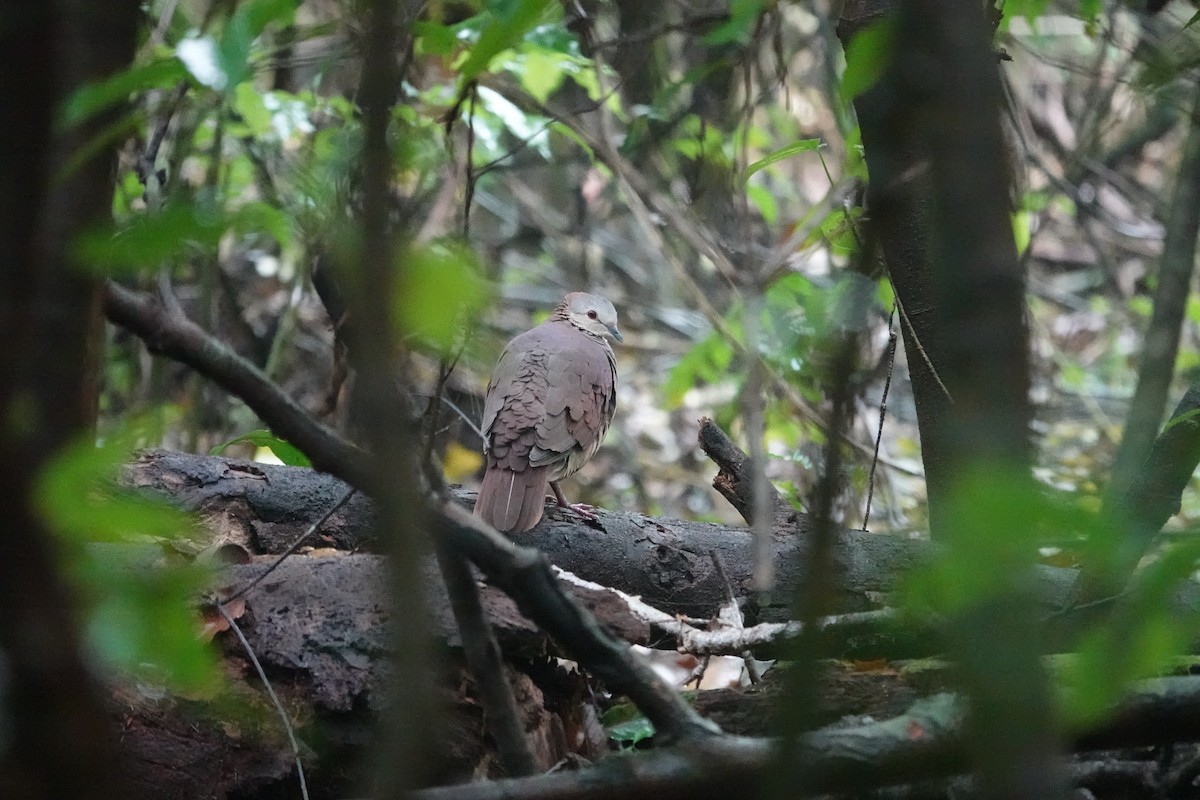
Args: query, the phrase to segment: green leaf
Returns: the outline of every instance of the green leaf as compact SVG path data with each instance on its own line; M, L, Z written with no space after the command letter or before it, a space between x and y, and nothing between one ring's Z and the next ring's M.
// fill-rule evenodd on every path
M704 44L715 45L748 42L756 25L764 4L763 0L730 0L729 19L721 25L703 37Z
M1197 614L1177 611L1174 599L1178 587L1189 578L1200 558L1200 542L1193 541L1169 547L1136 574L1124 596L1116 599L1112 613L1085 634L1076 650L1078 657L1069 663L1065 673L1065 706L1069 720L1077 726L1097 722L1110 712L1131 682L1160 674L1193 637Z
M497 3L489 21L485 25L478 40L459 69L460 78L462 83L471 80L487 69L497 55L519 43L525 35L533 29L551 4L550 0L517 0L501 4Z
M141 213L115 226L104 226L81 234L76 243L75 256L84 267L111 275L129 274L171 263L190 251L213 252L224 232L231 230L241 233L268 232L283 248L291 245L293 237L290 218L282 211L262 202L251 202L230 212L210 208L202 203L177 202L155 214Z
M609 737L624 747L632 747L638 743L653 736L655 732L653 725L632 703L625 702L616 704L605 711L601 718L601 722Z
M721 335L714 331L703 340L692 347L671 369L663 386L663 390L670 405L678 405L687 391L699 385L715 383L728 376L727 369L732 360L733 350Z
M804 139L792 143L771 153L748 166L743 180L748 180L753 174L770 165L800 153L814 151L824 146L820 139Z
M66 100L60 110L59 123L65 127L73 126L114 105L126 102L132 95L150 90L174 86L187 77L187 71L177 58L162 58L143 65L134 66L96 82L90 82L76 89Z
M562 55L542 50L535 50L526 54L520 59L521 69L516 73L523 88L542 104L547 102L551 94L560 87L567 73L564 64L565 59Z
M401 330L441 352L451 350L470 316L481 309L488 295L485 282L481 279L473 254L466 248L453 242L438 242L403 254L402 279L396 299L397 320Z
M584 152L590 162L595 158L591 145L570 127L558 121L555 121L550 124L549 129L561 135L577 144Z
M285 24L290 21L299 0L243 0L226 24L217 47L217 63L226 76L225 88L239 84L250 77L252 70L249 62L253 43L268 25L274 22Z
M768 190L761 186L748 185L746 189L747 197L759 212L767 226L773 226L778 218L778 206L773 194Z
M112 275L128 274L142 269L155 268L171 261L189 248L198 247L208 250L215 248L225 228L221 215L206 213L186 204L176 204L164 208L159 214L140 214L114 230L108 226L82 233L76 243L75 254L83 266Z
M1200 409L1192 409L1184 413L1171 418L1165 425L1163 429L1164 433L1177 425L1195 418L1200 415Z
M270 132L272 125L272 116L265 104L262 93L249 82L243 82L236 85L233 97L233 108L254 137L261 137Z
M234 211L227 219L228 229L241 233L265 232L270 234L282 248L288 248L292 243L293 239L292 220L285 212L264 202L250 202Z
M869 89L876 83L890 63L894 47L896 27L894 17L885 17L857 34L846 49L846 66L840 88L840 94L844 101L848 102Z
M1014 234L1014 238L1018 253L1023 254L1031 241L1031 215L1028 211L1020 210L1012 214L1012 225Z
M884 277L879 280L878 291L878 302L882 308L889 311L893 308L895 301L895 295L893 286L888 278Z
M216 679L212 654L197 637L199 621L193 610L193 599L210 581L207 572L191 564L164 562L158 542L195 537L197 528L192 518L180 510L119 489L115 476L130 456L131 445L140 438L135 426L126 426L97 447L89 437L63 450L38 474L33 497L40 515L58 536L63 567L87 605L86 631L91 647L106 663L134 675L152 674L157 681L184 688L202 688Z
M1004 7L1005 18L1011 18L1020 16L1024 17L1031 23L1043 14L1048 6L1050 0L1006 0Z
M1040 523L1046 504L1020 467L1001 463L977 463L961 469L946 500L945 547L935 560L911 573L906 580L910 598L918 608L929 608L948 616L962 613L984 602L1010 594L1027 579L1041 535Z
M452 27L422 20L413 23L412 28L418 52L425 54L444 56L451 54L458 45L459 41L456 33Z
M216 446L211 449L210 455L219 455L231 446L242 443L249 443L259 448L264 447L269 448L285 465L311 468L311 462L305 454L289 442L273 434L268 430L260 429L245 433Z

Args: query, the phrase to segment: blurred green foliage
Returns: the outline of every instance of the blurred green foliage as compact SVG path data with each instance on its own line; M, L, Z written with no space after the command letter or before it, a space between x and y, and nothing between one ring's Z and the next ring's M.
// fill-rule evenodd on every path
M198 538L199 529L192 517L162 502L156 502L117 486L119 470L130 460L132 444L148 434L135 423L98 444L89 436L53 459L43 470L36 485L36 502L49 527L59 535L63 565L84 605L87 641L95 654L108 666L151 682L191 691L211 687L216 678L212 654L201 641L197 603L210 578L207 571L180 554L179 544Z

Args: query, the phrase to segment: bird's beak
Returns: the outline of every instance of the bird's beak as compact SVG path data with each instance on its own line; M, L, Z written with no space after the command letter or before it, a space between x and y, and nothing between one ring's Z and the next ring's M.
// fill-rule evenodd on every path
M623 342L623 337L619 330L618 330L616 326L606 326L609 332L617 342Z

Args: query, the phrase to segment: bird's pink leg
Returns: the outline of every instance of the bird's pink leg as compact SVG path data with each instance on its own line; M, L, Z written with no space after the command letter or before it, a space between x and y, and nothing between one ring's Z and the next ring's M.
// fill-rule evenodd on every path
M571 504L565 498L557 482L555 481L549 484L553 490L559 506L570 510L586 520L593 521L597 521L598 517L595 513L595 507L584 503Z

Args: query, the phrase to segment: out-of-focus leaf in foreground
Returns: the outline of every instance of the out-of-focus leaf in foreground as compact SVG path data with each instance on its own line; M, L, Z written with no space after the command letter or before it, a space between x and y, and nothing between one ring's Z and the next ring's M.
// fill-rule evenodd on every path
M87 642L101 661L114 668L159 683L195 691L211 685L216 676L211 655L201 642L194 602L197 594L208 584L208 574L198 566L167 558L162 544L196 535L194 522L188 514L123 489L117 485L118 470L132 456L129 436L118 436L98 446L89 437L63 451L46 466L36 484L36 502L46 522L59 536L63 567L84 602Z

